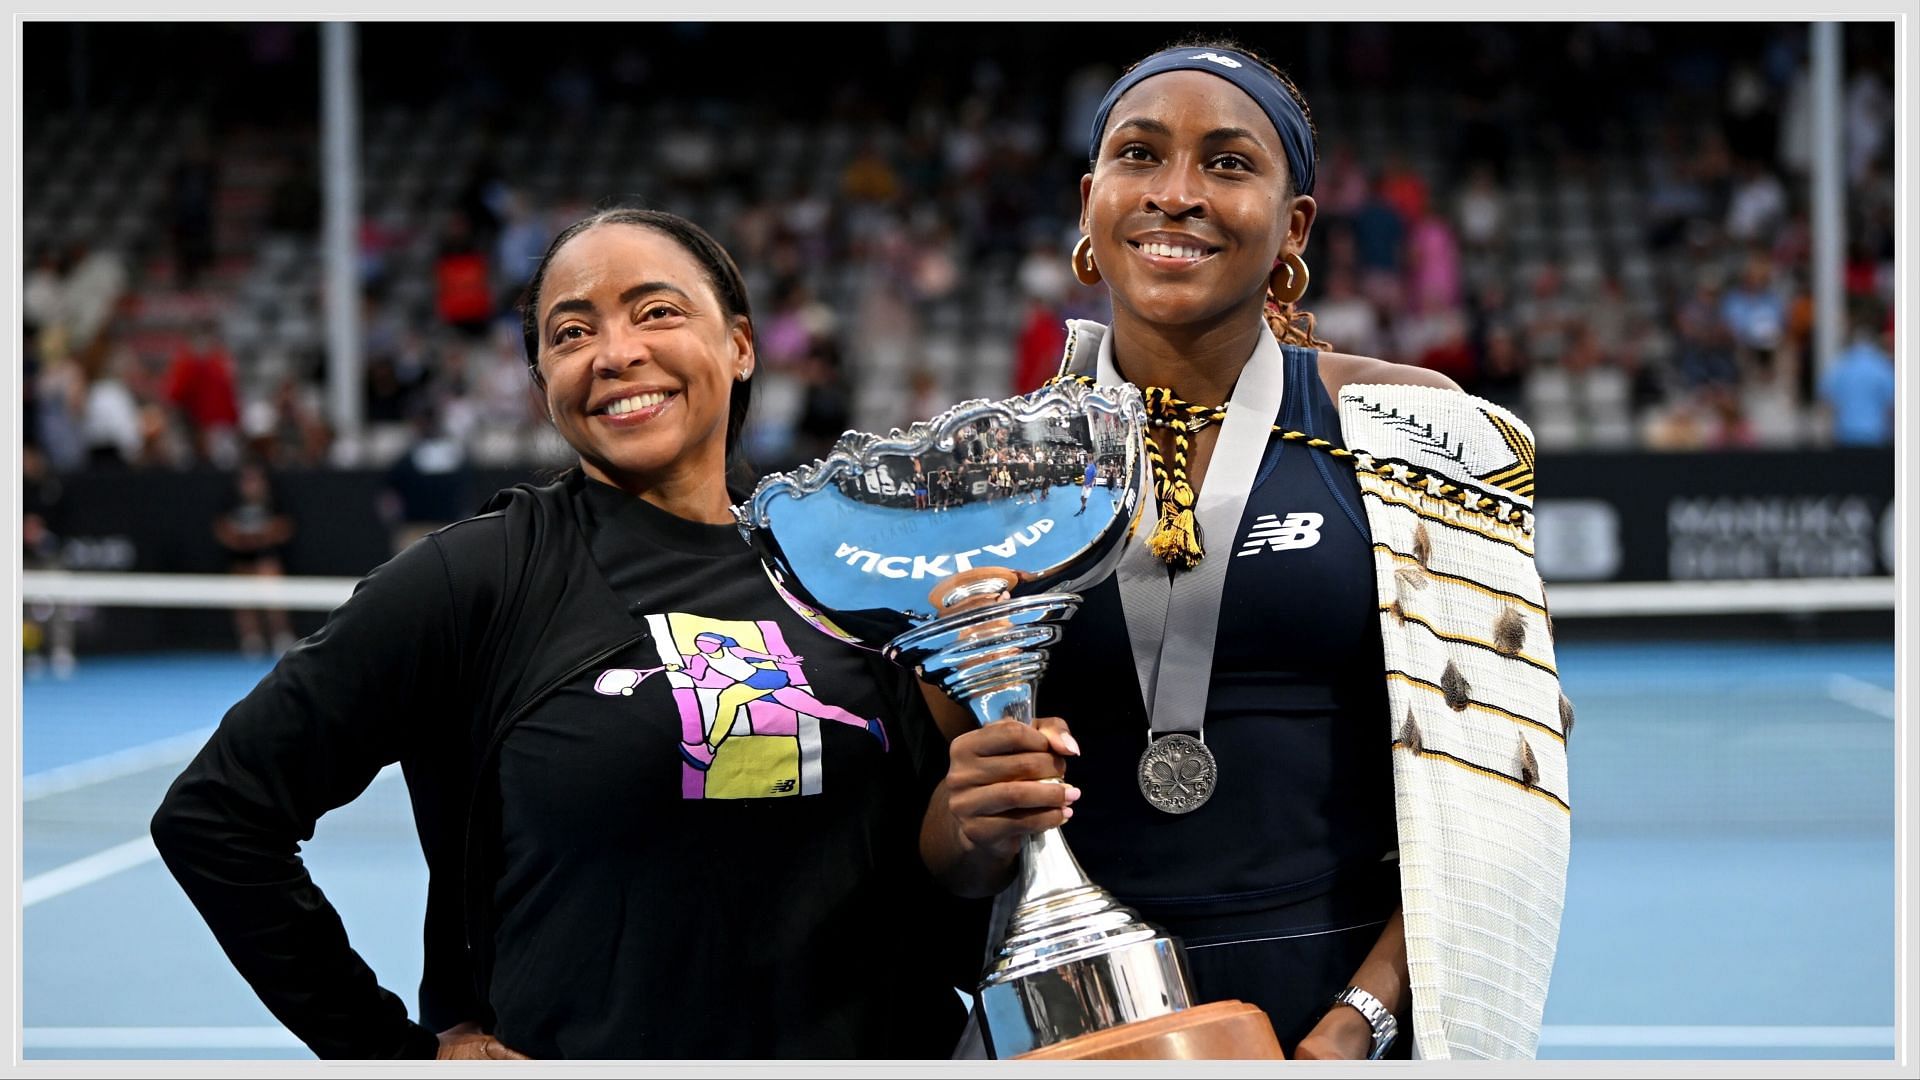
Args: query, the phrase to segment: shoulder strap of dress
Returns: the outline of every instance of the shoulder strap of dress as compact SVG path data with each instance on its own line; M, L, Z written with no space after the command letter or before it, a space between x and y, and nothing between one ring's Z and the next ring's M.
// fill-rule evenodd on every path
M1283 344L1281 348L1287 360L1288 383L1287 390L1289 406L1281 422L1282 426L1337 443L1341 442L1338 408L1327 392L1319 372L1319 350L1313 347Z

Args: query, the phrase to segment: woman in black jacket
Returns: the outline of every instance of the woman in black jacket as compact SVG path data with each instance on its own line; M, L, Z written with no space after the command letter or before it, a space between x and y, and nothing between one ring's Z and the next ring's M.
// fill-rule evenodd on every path
M529 365L556 427L579 455L579 469L555 484L503 491L482 514L427 536L369 575L341 607L232 710L168 793L152 824L159 850L235 964L273 1013L321 1057L945 1057L964 1019L952 982L972 976L982 919L943 900L917 857L915 837L946 751L905 674L814 632L780 601L732 524L725 468L747 406L755 344L745 288L731 258L698 227L666 213L620 209L585 219L557 237L531 280L523 323ZM402 763L430 873L419 1023L349 946L338 918L296 855L321 814L356 797L386 763ZM735 641L753 665L687 664L715 635ZM740 680L777 681L804 694L725 694Z

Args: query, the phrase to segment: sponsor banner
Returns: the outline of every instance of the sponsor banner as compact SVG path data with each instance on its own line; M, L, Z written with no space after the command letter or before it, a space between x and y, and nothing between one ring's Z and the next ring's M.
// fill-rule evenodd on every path
M1818 452L1739 452L1700 454L1555 454L1541 461L1542 492L1537 503L1536 558L1546 581L1625 581L1875 577L1893 574L1895 518L1893 457L1890 450L1835 450Z

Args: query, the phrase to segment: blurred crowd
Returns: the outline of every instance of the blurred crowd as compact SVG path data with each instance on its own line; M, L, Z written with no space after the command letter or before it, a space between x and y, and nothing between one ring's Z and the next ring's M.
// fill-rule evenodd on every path
M565 461L529 390L516 308L525 280L555 231L598 206L622 200L682 212L712 230L740 261L754 299L760 364L747 448L755 466L774 469L817 454L843 429L899 425L961 399L1033 388L1057 363L1066 318L1106 319L1106 298L1068 276L1088 115L1119 63L1159 40L1042 67L1046 44L1073 41L1073 28L1033 26L1022 51L959 60L935 28L879 30L866 78L799 101L782 98L773 72L720 98L676 68L745 40L777 48L771 27L695 27L528 72L498 59L507 44L460 36L441 69L395 74L404 27L362 26L361 431L336 431L327 402L315 103L282 116L234 103L233 80L290 81L313 62L312 27L239 30L244 59L214 99L182 91L176 111L100 90L85 102L28 84L23 355L24 441L46 470L362 466L416 475ZM1434 368L1528 418L1545 447L1686 449L1890 443L1893 304L1892 35L1849 28L1843 91L1847 350L1822 372L1813 365L1810 259L1811 109L1805 25L1687 27L1553 24L1521 28L1449 26L1444 62L1419 45L1420 27L1318 28L1299 52L1250 36L1298 77L1317 116L1322 160L1306 307L1333 348Z

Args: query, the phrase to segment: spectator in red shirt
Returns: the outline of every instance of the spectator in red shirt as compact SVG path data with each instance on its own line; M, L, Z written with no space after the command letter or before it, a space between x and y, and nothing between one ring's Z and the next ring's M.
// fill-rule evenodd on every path
M1065 344L1064 320L1061 312L1043 299L1033 298L1030 302L1026 320L1016 345L1015 392L1023 393L1036 389L1056 373Z
M209 321L197 325L189 339L175 353L166 374L163 394L167 402L180 411L191 429L195 453L200 460L223 465L230 464L237 449L236 431L239 417L231 360Z
M477 244L466 216L456 211L449 219L435 265L437 311L443 322L474 336L483 334L494 313L493 295L487 258Z
M1380 195L1399 215L1402 221L1408 223L1418 222L1428 214L1429 191L1426 179L1421 173L1410 166L1404 156L1396 153L1389 157L1388 163L1379 180Z
M1050 231L1037 231L1020 268L1019 281L1027 302L1026 313L1015 346L1013 393L1026 393L1038 388L1057 372L1066 341L1064 324L1067 314L1061 304L1068 283L1066 269L1058 257L1055 238Z

